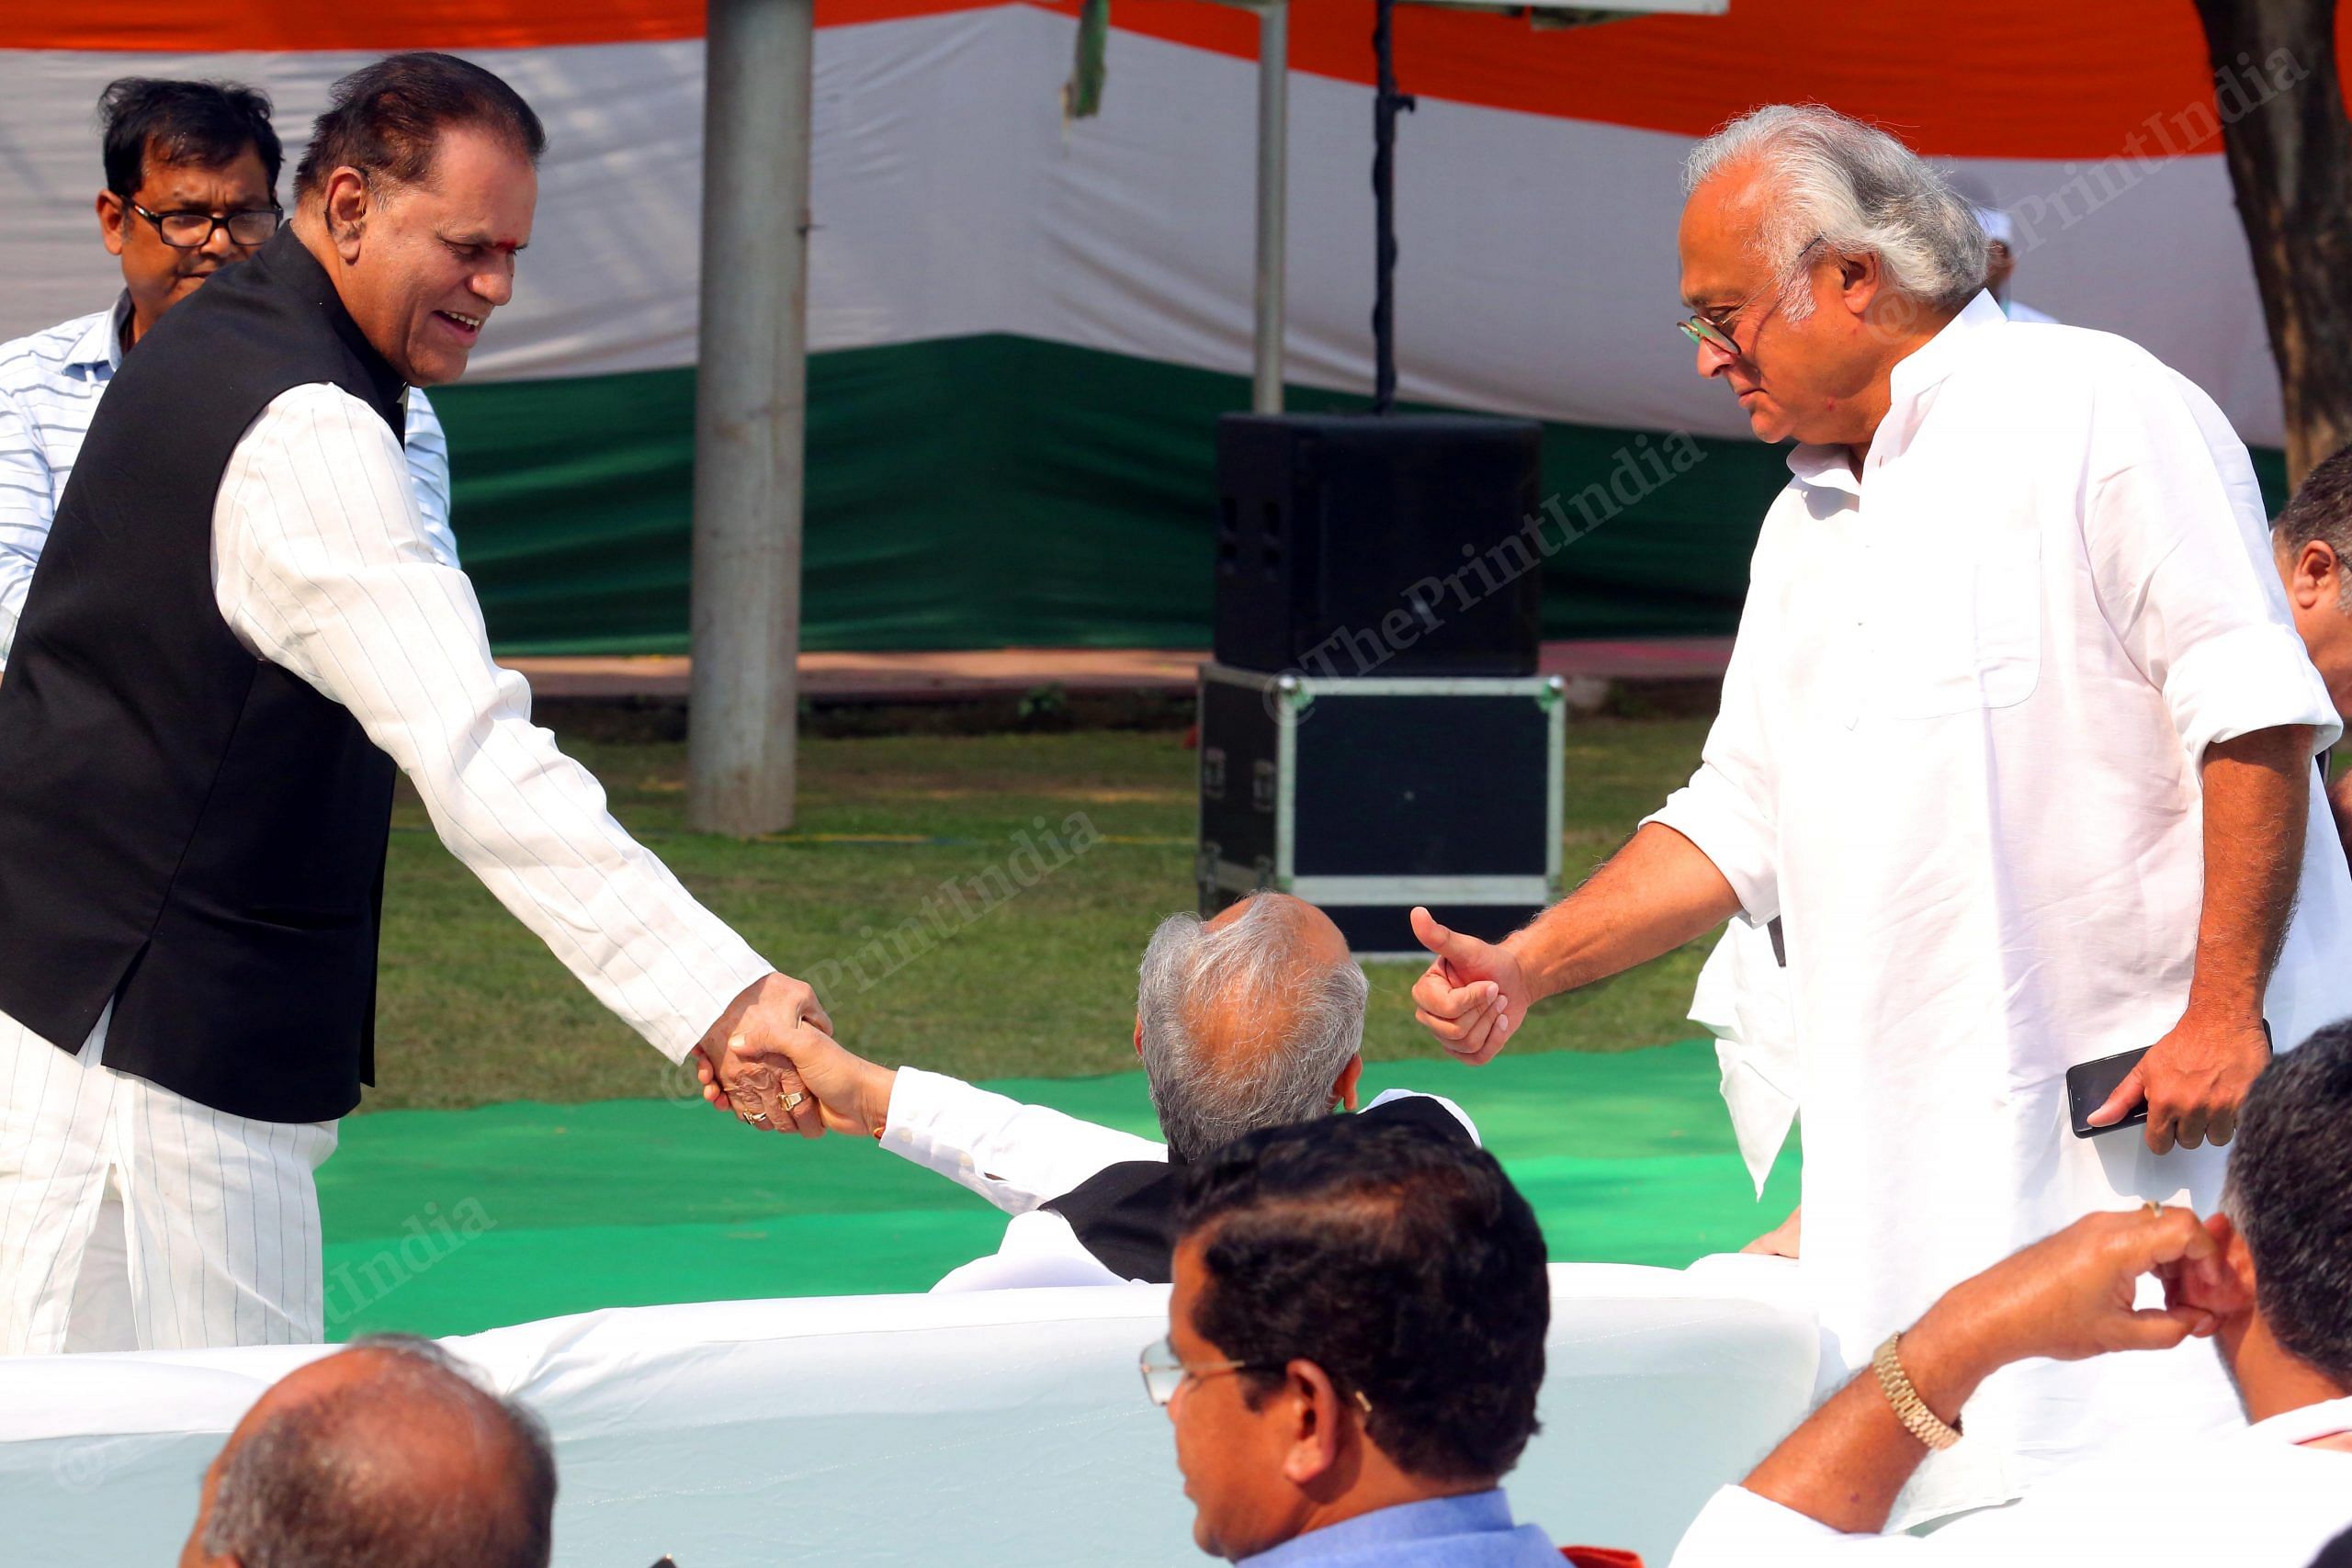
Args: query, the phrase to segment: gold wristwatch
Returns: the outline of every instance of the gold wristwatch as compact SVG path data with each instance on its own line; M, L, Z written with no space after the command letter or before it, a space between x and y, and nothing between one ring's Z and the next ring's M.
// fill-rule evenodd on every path
M1906 1430L1929 1450L1940 1451L1957 1444L1962 1434L1958 1423L1947 1424L1928 1408L1903 1368L1897 1353L1902 1332L1891 1335L1876 1350L1871 1363L1877 1381L1891 1407Z

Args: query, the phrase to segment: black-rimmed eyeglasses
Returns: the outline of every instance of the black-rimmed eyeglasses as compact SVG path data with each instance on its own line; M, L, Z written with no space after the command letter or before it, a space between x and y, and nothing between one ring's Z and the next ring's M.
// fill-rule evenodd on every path
M197 211L153 212L134 202L129 204L132 211L153 224L164 245L194 251L206 247L217 230L226 229L233 244L248 248L266 243L283 223L283 209L277 207L246 209L223 215Z

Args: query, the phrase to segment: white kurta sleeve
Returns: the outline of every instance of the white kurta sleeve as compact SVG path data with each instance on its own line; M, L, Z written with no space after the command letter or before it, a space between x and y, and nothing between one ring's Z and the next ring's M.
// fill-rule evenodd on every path
M8 658L33 572L53 520L52 476L31 416L15 395L0 390L0 664Z
M1809 1568L1913 1562L1932 1549L1933 1537L1843 1533L1736 1484L1719 1489L1685 1532L1668 1568Z
M221 480L212 519L217 604L234 636L258 657L283 667L347 709L413 782L443 840L601 1001L674 1061L684 1058L736 995L773 968L703 907L607 813L602 787L530 720L527 683L492 662L478 604L467 579L429 543L398 441L372 411L337 388L312 384L277 398L240 439Z
M1009 1213L1021 1214L1068 1193L1106 1167L1127 1161L1165 1160L1168 1152L1161 1144L997 1094L944 1075L902 1066L897 1074L882 1143L884 1146L962 1185Z
M1701 765L1687 784L1673 793L1660 809L1644 820L1670 827L1696 845L1732 886L1749 921L1760 925L1778 916L1776 788L1762 715L1759 662L1770 636L1763 595L1751 587L1724 682L1722 705L1703 747Z
M2208 432L2179 389L2160 373L2142 378L2110 377L2101 383L2094 413L2084 521L2085 541L2100 608L2137 669L2162 693L2192 767L2213 742L2279 726L2313 725L2323 749L2341 732L2339 719L2290 620L2261 519L2234 505L2223 461L2245 468L2244 448L2217 453L2211 441L2236 442L2224 429Z
M427 537L442 554L447 565L459 564L451 522L451 473L446 434L435 410L421 389L409 391L404 451L405 462L415 486L418 503Z

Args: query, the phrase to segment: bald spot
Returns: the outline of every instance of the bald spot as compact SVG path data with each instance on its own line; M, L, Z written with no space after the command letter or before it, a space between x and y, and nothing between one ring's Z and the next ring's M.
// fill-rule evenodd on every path
M1250 906L1266 906L1283 949L1278 968L1281 982L1270 987L1230 983L1220 991L1199 990L1185 998L1182 1025L1200 1051L1216 1063L1218 1073L1239 1072L1262 1060L1278 1043L1295 1037L1296 1011L1312 973L1347 962L1351 953L1343 935L1327 915L1311 904L1289 895L1263 891L1233 905L1203 924L1204 930L1215 931L1235 922Z
M300 1368L266 1392L233 1430L219 1461L221 1465L250 1435L275 1416L331 1398L337 1402L329 1443L346 1461L360 1490L382 1499L388 1508L439 1506L450 1495L497 1484L514 1473L523 1454L503 1413L492 1398L467 1382L416 1358L386 1349L364 1348L334 1354Z

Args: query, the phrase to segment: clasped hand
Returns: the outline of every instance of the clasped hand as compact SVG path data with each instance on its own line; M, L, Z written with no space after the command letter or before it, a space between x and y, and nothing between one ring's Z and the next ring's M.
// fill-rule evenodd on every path
M693 1051L707 1100L751 1125L779 1132L791 1128L807 1137L821 1137L824 1128L818 1102L803 1084L786 1043L808 1022L830 1031L831 1020L810 986L781 974L770 974L741 992Z
M752 1063L730 1086L722 1065L698 1051L697 1069L707 1101L760 1125L755 1116L744 1113L747 1089L767 1090L787 1100L796 1089L808 1098L788 1109L797 1130L809 1138L830 1132L878 1135L887 1125L896 1073L853 1054L830 1037L831 1021L819 1008L797 1023L763 1042L769 1056ZM792 1087L769 1089L770 1083Z

